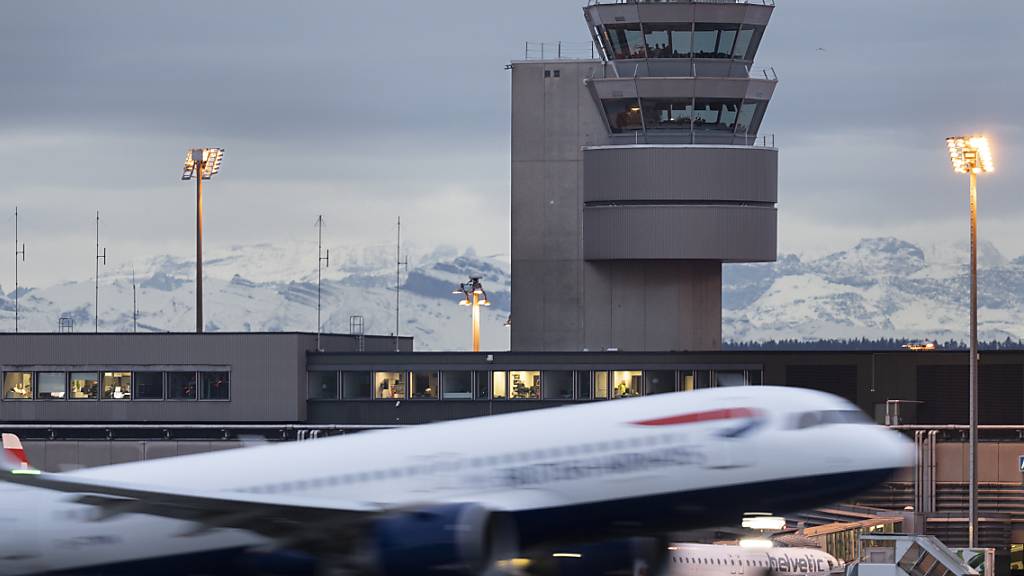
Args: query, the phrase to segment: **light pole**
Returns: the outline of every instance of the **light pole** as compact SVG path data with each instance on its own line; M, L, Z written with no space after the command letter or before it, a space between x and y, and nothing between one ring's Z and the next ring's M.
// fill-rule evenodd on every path
M457 289L453 290L453 294L464 296L463 300L459 302L460 305L472 307L472 339L474 352L479 352L479 330L480 306L489 306L490 303L485 292L482 287L479 277L470 277L469 282L465 283L461 283Z
M975 548L978 542L977 493L978 405L977 267L977 174L990 172L994 170L990 146L985 136L947 137L947 146L954 171L961 174L969 174L970 183L970 309L969 410L969 501L968 547Z
M189 150L186 155L182 180L189 180L196 177L196 241L197 261L196 284L196 333L203 333L202 242L203 220L202 189L202 181L218 174L224 150L220 148L195 148Z

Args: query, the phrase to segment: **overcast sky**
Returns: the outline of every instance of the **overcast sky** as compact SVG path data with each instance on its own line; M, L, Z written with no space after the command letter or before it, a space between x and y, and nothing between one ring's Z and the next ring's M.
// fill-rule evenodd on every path
M191 145L223 146L227 150L221 174L206 189L206 249L234 244L311 238L316 213L328 220L327 238L332 247L393 243L395 216L402 215L407 239L421 246L473 244L479 253L509 253L509 74L503 65L521 56L524 41L588 41L580 0L319 2L242 1L184 2L6 0L0 26L0 172L0 284L10 290L14 205L22 207L22 238L28 243L27 284L91 277L95 210L103 213L103 241L115 266L165 252L186 256L193 251L194 187L179 180L184 150ZM993 135L999 172L981 182L981 234L1012 258L1024 254L1024 191L1021 186L1023 66L1018 56L1024 4L1021 0L779 0L757 61L774 67L781 79L761 133L774 133L781 149L780 251L817 254L865 236L895 235L925 244L966 236L966 180L950 174L943 137L978 130Z

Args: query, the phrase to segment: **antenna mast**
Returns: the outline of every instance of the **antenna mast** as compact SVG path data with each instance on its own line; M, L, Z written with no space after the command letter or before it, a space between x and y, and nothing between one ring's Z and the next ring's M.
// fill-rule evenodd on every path
M401 257L401 219L399 215L397 222L396 266L396 305L395 328L395 352L400 352L399 339L400 315L400 286L401 288L400 276L402 267L408 268L408 257L403 261Z
M322 246L322 234L324 222L322 214L317 217L316 225L318 229L318 255L317 278L317 351L322 351L321 340L321 286L322 274L321 272L324 267L329 267L329 249L324 253Z
M100 217L99 210L96 213L96 252L95 275L95 305L94 314L95 326L94 331L98 334L98 304L99 282L99 265L101 259L105 267L106 264L106 250L104 246L101 254L99 243Z
M135 269L133 265L132 270L132 278L133 300L133 333L137 332L137 318L138 314L137 301L137 293L135 275Z
M19 320L20 316L19 303L19 275L18 256L20 255L23 262L25 258L25 246L23 242L19 251L18 225L19 223L19 213L16 205L15 214L15 265L15 332L19 332Z

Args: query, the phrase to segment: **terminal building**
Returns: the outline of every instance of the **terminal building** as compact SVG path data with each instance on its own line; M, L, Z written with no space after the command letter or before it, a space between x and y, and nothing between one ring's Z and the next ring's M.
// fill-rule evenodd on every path
M595 1L584 8L584 16L600 59L529 59L512 62L512 274L515 280L511 348L516 351L617 350L629 351L714 350L721 346L722 263L775 261L777 254L777 151L772 140L757 135L777 82L774 71L753 69L755 56L774 7L771 1L647 1Z

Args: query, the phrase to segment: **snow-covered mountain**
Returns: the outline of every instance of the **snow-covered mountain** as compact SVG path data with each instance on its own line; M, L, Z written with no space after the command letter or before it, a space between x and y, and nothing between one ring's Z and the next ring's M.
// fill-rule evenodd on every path
M776 263L725 266L723 294L723 337L730 340L801 339L861 337L889 337L919 339L966 339L968 306L967 245L923 248L896 238L863 239L853 248L813 259L784 254ZM211 254L204 266L206 326L207 331L314 331L316 326L316 279L315 244L239 246ZM471 275L480 276L493 304L482 312L482 346L491 349L507 349L509 337L504 323L510 313L511 278L509 264L503 255L483 257L449 247L410 255L410 267L401 274L401 334L414 336L418 350L463 350L469 348L469 311L457 305L451 289ZM324 269L321 296L324 331L349 332L351 316L362 315L367 333L391 335L395 329L395 247L376 246L331 253L331 267ZM191 331L194 327L194 260L160 255L136 268L139 331ZM1011 261L985 243L980 248L980 330L982 339L1024 338L1024 256ZM94 284L91 278L45 287L20 289L22 331L56 331L59 317L73 317L76 331L93 330ZM100 273L100 331L131 331L133 322L131 268L122 267ZM0 331L14 330L14 294L0 292Z
M916 339L967 340L969 311L969 246L961 244L931 248L928 252L915 245L895 238L862 239L854 248L805 261L794 255L783 256L773 264L727 266L724 273L723 302L723 338L737 340L798 339L884 337ZM1024 338L1024 257L1009 262L991 243L979 246L979 332L982 340Z
M223 252L212 251L204 263L204 317L206 331L316 331L317 307L316 244L237 246ZM484 348L507 349L509 337L505 324L510 312L510 265L499 257L479 257L471 251L460 254L446 246L424 254L410 254L408 269L401 270L401 334L414 337L417 350L459 350L471 347L469 309L459 306L451 290L470 276L480 276L492 305L481 312L481 343ZM330 266L322 270L321 311L323 331L349 333L351 316L362 316L365 333L387 335L395 333L395 248L378 245L331 255ZM195 260L159 255L135 269L139 331L194 331ZM57 331L59 317L72 317L77 332L94 330L94 280L90 278L42 288L20 289L20 330L25 331ZM133 292L131 267L101 270L99 298L99 331L132 331ZM0 331L14 330L14 294L0 295Z

